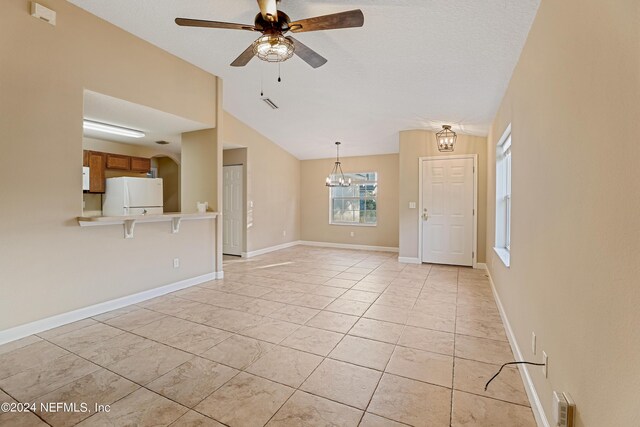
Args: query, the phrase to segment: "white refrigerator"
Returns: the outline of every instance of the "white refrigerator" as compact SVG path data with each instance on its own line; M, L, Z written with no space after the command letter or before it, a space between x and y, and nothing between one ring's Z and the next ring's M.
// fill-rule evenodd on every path
M103 216L121 216L136 215L159 214L163 214L163 184L161 178L116 177L106 179L106 187L103 205Z

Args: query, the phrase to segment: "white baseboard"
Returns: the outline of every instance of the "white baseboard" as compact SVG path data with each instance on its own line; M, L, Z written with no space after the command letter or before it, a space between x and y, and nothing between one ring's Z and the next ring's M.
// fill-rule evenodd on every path
M50 317L4 330L0 332L0 345L57 327L80 320L160 296L195 285L216 279L216 275L223 272L209 273L156 288L119 298Z
M552 427L545 413L537 392L528 369L526 365L518 365L519 371L521 375L524 385L536 422L539 427ZM501 317L506 331L507 336L516 360L524 360L518 344L497 291L489 271L487 270L492 291Z
M215 278L217 280L219 280L224 278L224 271L214 272Z
M474 270L475 269L487 270L487 266L486 263L475 263L473 266Z
M413 264L422 264L422 263L419 258L415 257L398 257L398 262L402 263Z
M294 241L249 252L244 252L240 255L244 258L250 258L261 255L299 245L334 248L347 249L390 252L398 252L400 248L394 247L389 247L375 246L350 244L310 241L305 241L297 240L299 241Z
M366 245L351 244L335 243L326 242L308 241L299 241L300 246L301 245L334 248L346 249L363 250L373 251L394 252L399 252L399 248L395 247L372 246Z
M300 244L300 241L293 241L282 244L261 249L253 251L247 252L242 252L241 256L244 258L249 258L261 255L275 251L285 249Z

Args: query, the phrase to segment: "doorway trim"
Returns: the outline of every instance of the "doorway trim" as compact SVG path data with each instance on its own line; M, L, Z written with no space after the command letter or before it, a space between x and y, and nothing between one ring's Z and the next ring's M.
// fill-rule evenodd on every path
M224 236L222 240L223 242L222 255L244 257L246 249L246 237L247 228L246 224L247 220L247 201L246 192L247 186L246 165L243 163L231 163L229 164L223 164L223 181L222 185L223 197L223 205L221 211L224 212L224 168L229 167L241 167L242 169L241 175L242 181L241 191L242 209L241 234L240 254L228 254L224 252ZM224 222L222 224L222 232L224 233ZM224 221L224 214L222 216L222 221Z
M419 164L418 183L419 187L418 202L418 263L422 265L423 239L423 223L421 214L423 201L423 162L429 160L443 160L466 159L473 159L473 189L474 199L473 203L474 209L473 222L473 241L472 245L473 249L472 262L472 268L480 268L477 259L478 249L477 241L478 219L478 154L463 154L460 155L426 156L418 158Z

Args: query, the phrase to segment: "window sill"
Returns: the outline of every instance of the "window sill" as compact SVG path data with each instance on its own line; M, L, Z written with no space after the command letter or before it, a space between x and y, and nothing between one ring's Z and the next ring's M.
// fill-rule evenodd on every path
M493 249L498 256L507 268L511 267L510 266L510 253L506 248L502 248L494 247Z
M376 224L356 223L344 223L330 222L329 225L346 226L366 227L375 227L378 225Z

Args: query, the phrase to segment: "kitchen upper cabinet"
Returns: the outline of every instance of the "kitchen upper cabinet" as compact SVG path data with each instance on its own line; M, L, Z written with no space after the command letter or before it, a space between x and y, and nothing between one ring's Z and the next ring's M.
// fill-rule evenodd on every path
M145 173L151 171L151 159L148 158L134 157L124 155L86 150L83 150L83 166L88 166L90 169L89 173L90 179L88 193L104 193L106 188L106 170L111 169L134 172Z
M130 170L134 172L149 172L151 169L151 159L147 158L135 157L130 157Z
M107 153L106 156L106 165L107 169L131 170L131 157L123 155Z
M90 169L90 174L89 193L105 193L105 177L106 157L105 153L90 151L85 151L85 157L87 160L88 165Z

